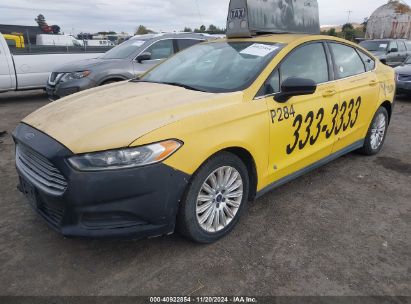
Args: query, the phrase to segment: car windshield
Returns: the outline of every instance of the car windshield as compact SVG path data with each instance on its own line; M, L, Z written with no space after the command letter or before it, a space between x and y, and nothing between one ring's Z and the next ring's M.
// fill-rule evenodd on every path
M138 51L147 41L148 40L140 39L131 39L127 41L110 50L100 57L100 58L105 59L125 59L127 58Z
M142 77L139 81L162 83L177 85L190 89L216 93L223 92L231 92L244 89L250 85L276 54L283 48L283 44L267 43L239 42L214 42L212 43L200 44L181 52L158 66Z
M387 50L389 43L388 41L364 41L360 43L360 45L369 51L375 52L378 51L384 52Z

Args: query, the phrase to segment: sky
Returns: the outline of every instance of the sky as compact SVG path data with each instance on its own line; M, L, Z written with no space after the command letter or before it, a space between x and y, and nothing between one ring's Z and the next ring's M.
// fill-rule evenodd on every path
M39 13L44 14L49 25L58 24L66 34L84 32L112 31L133 33L137 26L141 24L156 31L180 31L186 26L194 29L202 24L208 25L213 24L221 27L225 27L229 0L101 0L71 0L67 1L51 0L0 0L0 24L36 25L34 19ZM320 21L322 25L342 25L348 21L348 11L352 11L349 21L361 23L365 17L369 17L376 8L388 2L388 0L318 0L320 9ZM411 0L405 0L406 4L411 5Z

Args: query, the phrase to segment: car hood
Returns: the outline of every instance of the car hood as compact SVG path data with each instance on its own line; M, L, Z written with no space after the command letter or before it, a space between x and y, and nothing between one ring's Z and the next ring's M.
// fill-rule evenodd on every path
M411 65L401 65L403 66L399 66L395 68L396 72L399 73L404 74L411 75Z
M23 122L45 133L64 145L74 153L84 153L126 147L142 136L150 132L190 116L200 114L237 103L242 102L243 92L217 94L188 90L180 87L151 83L122 82L92 89L72 95L47 105L26 117ZM170 138L178 138L178 134L170 134Z
M52 71L55 72L60 73L77 72L87 70L92 70L94 67L104 65L110 65L113 63L117 63L124 60L120 59L111 59L91 58L93 59L88 59L71 62L61 65L57 67Z

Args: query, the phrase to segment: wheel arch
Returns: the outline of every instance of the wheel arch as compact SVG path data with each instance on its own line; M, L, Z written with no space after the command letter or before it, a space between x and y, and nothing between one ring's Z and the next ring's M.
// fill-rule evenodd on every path
M234 146L233 147L229 147L222 149L210 156L210 158L217 154L221 153L222 152L228 152L235 155L241 159L241 160L247 168L248 173L250 182L250 186L249 199L251 202L256 196L258 181L257 167L254 158L250 152L246 149L242 147Z
M101 80L98 84L98 86L104 85L106 83L110 81L114 81L116 82L128 80L129 79L123 76L117 75L112 75L110 76L105 78Z
M393 107L392 103L387 100L385 101L379 106L382 107L386 109L388 113L388 119L390 124L392 113Z

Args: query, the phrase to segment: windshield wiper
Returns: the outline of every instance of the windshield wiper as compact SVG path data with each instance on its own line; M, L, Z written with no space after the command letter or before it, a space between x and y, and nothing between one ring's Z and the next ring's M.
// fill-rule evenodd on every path
M153 83L164 84L168 85L181 87L190 90L203 92L207 92L207 91L188 85L176 82L171 82L153 81L143 80L137 79L133 79L132 82L142 82Z

